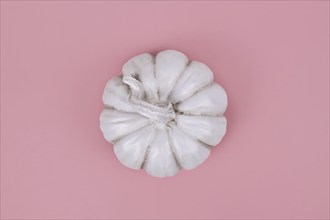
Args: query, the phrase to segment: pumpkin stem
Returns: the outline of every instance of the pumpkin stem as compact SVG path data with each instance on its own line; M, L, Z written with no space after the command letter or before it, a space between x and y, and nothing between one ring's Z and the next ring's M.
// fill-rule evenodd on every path
M138 113L154 121L157 127L160 128L164 128L168 122L172 121L175 117L175 114L172 103L169 103L165 106L160 106L149 103L144 100L143 101L144 95L144 91L142 83L132 76L124 76L123 78L123 82L129 86L131 91L130 100L131 104L135 107L137 113Z

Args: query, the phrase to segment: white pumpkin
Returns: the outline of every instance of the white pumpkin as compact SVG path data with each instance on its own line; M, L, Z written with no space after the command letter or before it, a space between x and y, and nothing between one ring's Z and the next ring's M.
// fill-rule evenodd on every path
M146 53L134 57L124 64L122 69L123 75L112 78L107 84L103 96L103 102L105 107L100 116L100 127L106 140L114 144L114 151L121 164L133 169L145 169L148 174L158 177L174 176L181 168L188 170L194 169L208 158L211 148L219 143L226 132L226 119L223 115L227 106L227 98L225 90L219 85L213 82L213 73L205 64L195 61L190 61L183 53L173 50L160 51L156 56Z

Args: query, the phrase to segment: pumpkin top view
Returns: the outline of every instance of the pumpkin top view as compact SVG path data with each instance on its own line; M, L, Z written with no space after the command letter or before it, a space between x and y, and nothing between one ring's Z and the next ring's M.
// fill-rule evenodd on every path
M143 169L152 176L160 177L173 176L182 168L188 170L194 169L208 158L211 148L219 143L226 132L226 119L223 115L227 106L227 96L225 90L219 85L213 81L213 73L205 64L195 61L190 61L183 53L173 50L160 51L156 56L146 53L134 57L123 65L121 76L114 77L107 83L103 95L103 102L105 107L100 116L100 127L105 139L114 145L114 151L117 157L122 164L132 169Z

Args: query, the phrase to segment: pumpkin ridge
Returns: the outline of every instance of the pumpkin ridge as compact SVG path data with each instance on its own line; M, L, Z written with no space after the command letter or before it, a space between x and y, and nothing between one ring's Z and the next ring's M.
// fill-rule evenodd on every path
M166 131L169 142L170 148L172 152L174 159L179 170L183 168L182 167L180 160L178 159L177 154L174 149L173 141L168 129Z

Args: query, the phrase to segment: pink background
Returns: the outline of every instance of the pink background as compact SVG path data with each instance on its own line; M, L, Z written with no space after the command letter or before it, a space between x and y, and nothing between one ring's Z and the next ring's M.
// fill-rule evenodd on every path
M154 218L283 219L329 219L329 1L262 1L175 2L55 1L34 2L22 1L1 1L1 218L6 219L50 219ZM173 178L161 179L151 177L142 171L133 171L122 166L115 157L112 146L104 140L99 129L99 114L102 109L101 96L106 82L113 76L120 73L122 64L134 55L144 52L155 52L170 48L182 51L192 59L206 62L214 72L216 81L226 89L229 99L229 106L226 115L228 119L228 133L218 147L214 149L208 161L194 171L183 171Z

